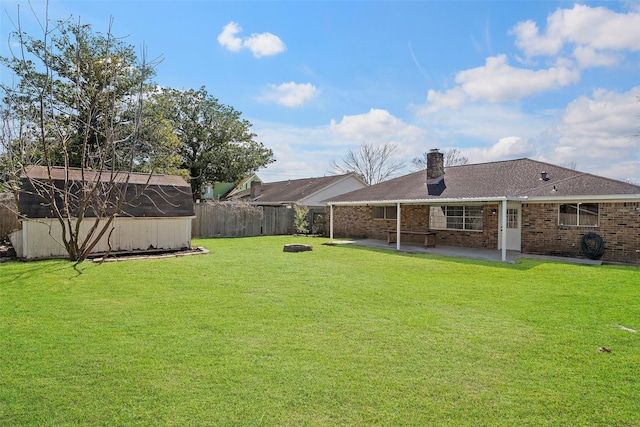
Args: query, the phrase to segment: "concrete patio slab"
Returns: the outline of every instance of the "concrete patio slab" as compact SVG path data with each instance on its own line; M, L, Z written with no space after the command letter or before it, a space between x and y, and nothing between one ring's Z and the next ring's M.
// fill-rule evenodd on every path
M426 248L423 246L415 244L401 244L400 248L400 252L409 253L421 253L484 260L502 262L502 251L482 248L468 248L448 246L439 246ZM592 265L601 265L603 261L597 260L528 254L524 254L518 251L508 251L506 255L506 263L514 263L519 259L524 258L539 259L558 262L562 262ZM385 240L363 239L334 239L332 245L350 245L389 250L396 251L395 243L389 244Z

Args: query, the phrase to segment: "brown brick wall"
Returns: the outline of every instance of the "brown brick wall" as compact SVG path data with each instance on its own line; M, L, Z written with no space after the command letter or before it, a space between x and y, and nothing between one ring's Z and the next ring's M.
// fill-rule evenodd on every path
M605 243L605 250L602 259L608 261L640 264L640 208L640 203L625 203L599 203L599 227L575 227L558 225L558 203L532 204L523 204L522 211L522 252L526 253L578 257L584 257L581 246L583 236L587 233L593 232L601 236Z
M373 206L334 206L334 237L363 237L381 240L387 240L386 230L396 228L396 220L383 220L373 219ZM497 221L498 215L492 213L492 209L497 209L498 205L484 205L484 231L480 232L466 231L432 230L436 232L436 245L487 248L497 249L498 235ZM429 207L424 205L401 205L401 230L425 231L429 230ZM402 236L402 242L424 243L424 236Z

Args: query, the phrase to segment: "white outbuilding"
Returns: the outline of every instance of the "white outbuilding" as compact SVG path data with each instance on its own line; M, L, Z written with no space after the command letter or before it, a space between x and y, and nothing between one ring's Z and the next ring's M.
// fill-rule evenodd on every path
M91 254L101 254L109 251L113 254L183 250L191 247L191 222L195 215L190 186L182 177L170 175L124 174L114 176L106 172L101 173L56 167L48 169L42 166L28 166L23 176L18 206L21 228L11 233L9 237L18 257L25 260L68 257L67 251L62 243L62 227L49 197L43 197L43 190L51 181L57 189L68 188L65 193L77 195L96 185L82 186L83 182L97 183L107 189L101 201L103 209L85 209L85 217L80 224L80 235L86 235L98 216L101 225L108 220L102 216L116 206L119 199L128 201L120 213L116 216L109 229L92 250ZM75 227L77 219L72 210L71 223ZM57 196L58 207L62 202Z

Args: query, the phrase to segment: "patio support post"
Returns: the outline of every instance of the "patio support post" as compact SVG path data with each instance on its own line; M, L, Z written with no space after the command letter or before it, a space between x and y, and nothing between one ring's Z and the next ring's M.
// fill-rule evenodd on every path
M507 259L507 200L505 199L501 204L501 223L502 227L501 238L502 260L505 263Z
M333 205L329 205L330 207L330 243L333 243L334 229L334 214Z
M401 243L401 232L400 234L401 228L401 207L400 203L397 203L397 223L396 227L397 233L396 240L397 240L396 244L396 248L399 252L400 249Z

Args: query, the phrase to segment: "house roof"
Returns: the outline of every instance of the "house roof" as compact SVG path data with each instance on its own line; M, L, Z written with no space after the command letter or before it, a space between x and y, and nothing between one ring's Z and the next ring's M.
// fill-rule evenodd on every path
M114 203L112 199L121 198L124 194L124 199L131 202L124 207L120 216L141 217L178 217L195 216L190 185L181 177L172 175L152 175L141 173L131 173L127 183L127 173L119 173L113 177L117 190L108 195L101 197L111 201L111 207ZM41 187L38 182L48 182L48 175L47 168L42 166L27 166L22 177L22 189L19 196L19 212L29 218L50 218L54 217L51 204L38 195L39 192L46 191L46 187ZM66 173L63 167L53 167L51 171L51 176L56 188L61 189L67 175L70 194L79 194L82 190L82 170L71 168ZM107 172L99 174L94 171L84 171L85 182L102 182L107 183L111 181L111 174ZM86 216L95 216L95 212L88 210ZM58 198L57 205L62 206Z
M341 182L355 176L354 174L345 174L322 177L316 177L265 183L261 183L261 194L254 201L260 204L283 204L300 203L304 200L325 189ZM236 194L235 196L245 198L250 197L251 189Z
M229 197L234 196L244 191L249 189L251 183L255 181L262 183L261 179L254 173L245 177L239 181L234 184L232 188L227 191L222 197Z
M589 197L619 195L634 195L640 198L640 186L610 179L546 163L524 158L515 160L445 167L445 174L435 179L427 180L426 169L329 199L328 203L333 204L363 202L371 203L382 202L447 200L476 199L521 198L535 200L571 198L579 196ZM546 172L546 179L542 179L542 172Z

